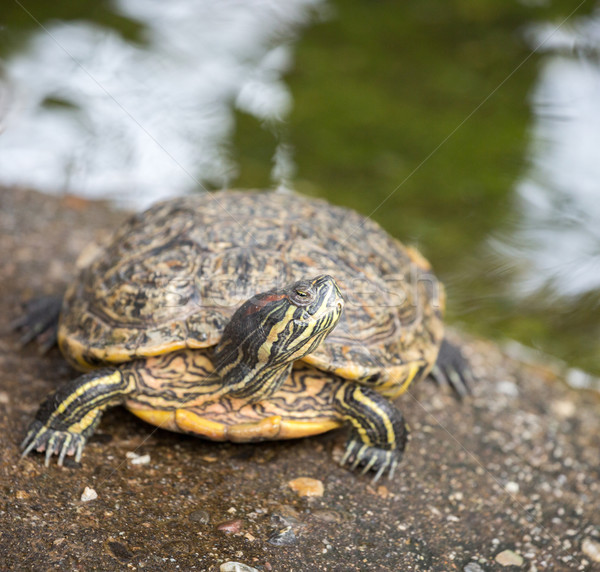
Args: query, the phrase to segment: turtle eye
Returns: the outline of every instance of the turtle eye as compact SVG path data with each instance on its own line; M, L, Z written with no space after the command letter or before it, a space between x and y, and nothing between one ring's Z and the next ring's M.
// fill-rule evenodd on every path
M302 285L298 285L292 289L292 297L293 301L299 305L306 305L312 302L314 297L314 293L310 287L306 287Z

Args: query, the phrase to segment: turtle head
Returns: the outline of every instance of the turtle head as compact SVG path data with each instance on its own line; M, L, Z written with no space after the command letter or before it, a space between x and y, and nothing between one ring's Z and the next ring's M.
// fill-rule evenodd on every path
M331 276L323 275L311 279L301 280L281 289L274 289L255 295L244 303L234 314L225 329L221 341L215 349L214 365L226 384L251 383L254 391L258 391L256 382L264 375L279 378L273 389L270 381L264 383L271 388L266 390L269 395L278 388L288 375L293 362L312 352L333 329L337 324L342 314L344 302L337 284ZM235 392L240 395L241 388Z
M245 304L245 318L249 325L254 321L254 330L262 333L263 342L258 351L258 359L263 362L274 360L294 361L312 352L336 326L342 314L344 302L340 291L334 279L326 274L307 280L301 280L281 290L275 290L258 295Z
M335 281L331 276L323 275L311 279L298 281L282 289L274 289L255 295L244 303L234 314L225 329L221 345L226 342L229 347L245 348L247 357L262 363L294 361L313 351L322 340L337 325L343 309L343 298Z

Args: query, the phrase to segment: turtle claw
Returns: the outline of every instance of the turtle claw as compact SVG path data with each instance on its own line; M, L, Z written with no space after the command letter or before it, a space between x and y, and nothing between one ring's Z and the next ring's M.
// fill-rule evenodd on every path
M44 463L46 467L48 467L52 456L54 452L54 448L56 444L57 436L56 434L52 434L46 443L46 448L45 461Z
M79 463L86 440L83 435L66 431L61 431L46 427L39 420L35 420L32 424L25 438L21 444L22 453L21 458L25 457L32 451L45 452L45 457L44 464L48 468L51 459L54 454L58 455L58 465L62 466L66 456L75 455L75 461Z
M354 458L349 467L352 471L356 470L356 469L364 458L364 451L367 447L366 445L362 445L359 449L355 454Z
M436 363L431 371L430 375L440 387L449 386L458 399L462 399L472 394L472 386L476 383L469 364L459 348L444 339L441 345Z
M38 421L34 421L31 425L29 430L25 438L20 445L20 449L22 449L21 458L23 458L29 454L35 447L39 437L41 437L43 425Z
M392 480L396 469L399 463L397 460L393 460L391 466L390 471L388 477L391 481Z
M62 467L65 456L66 456L69 449L69 440L65 439L59 453L58 461L57 462L60 467L61 465Z
M377 483L385 471L386 467L386 466L382 464L381 466L374 477L372 482L375 484L376 483ZM391 471L390 473L390 478L391 476Z
M358 443L356 441L352 440L347 445L344 455L341 460L340 463L341 466L344 466L350 457L353 452L354 448Z
M357 467L362 466L360 474L364 475L370 471L377 471L371 482L376 483L384 475L386 471L389 471L388 478L392 478L401 458L402 453L398 450L388 450L360 443L352 438L347 444L345 453L340 463L341 467L348 464L349 470L355 470Z
M368 463L364 466L361 472L360 471L361 476L364 475L369 472L377 460L377 456L372 456Z

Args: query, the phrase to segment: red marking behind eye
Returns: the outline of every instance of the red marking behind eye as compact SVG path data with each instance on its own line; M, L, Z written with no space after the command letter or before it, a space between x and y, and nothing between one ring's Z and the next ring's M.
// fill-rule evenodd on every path
M287 294L283 293L275 293L270 295L262 297L255 301L247 307L244 313L244 316L248 316L256 312L268 304L282 299L287 298Z

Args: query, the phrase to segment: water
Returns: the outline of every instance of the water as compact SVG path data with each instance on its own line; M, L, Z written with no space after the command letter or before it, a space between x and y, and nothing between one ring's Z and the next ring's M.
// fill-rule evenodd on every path
M26 185L46 191L72 192L94 197L110 197L139 207L195 187L228 185L236 175L236 165L230 156L229 144L234 126L233 109L242 110L265 122L276 124L289 112L292 97L281 77L291 64L290 42L309 17L315 2L304 0L281 3L273 2L212 2L119 0L111 9L122 18L139 23L137 42L123 36L122 32L88 20L40 23L23 47L6 60L7 75L15 95L4 119L5 131L0 141L0 178L5 183ZM288 173L284 148L274 150L274 176L281 179Z
M533 293L548 285L560 295L574 297L600 289L600 65L600 18L575 21L576 26L553 34L550 25L533 28L529 44L540 45L544 38L550 38L531 100L534 114L529 153L530 168L516 185L522 219L520 231L511 239L517 246L513 256L523 257L527 264L519 286L519 293Z
M449 289L449 319L480 335L516 340L524 346L556 356L571 365L600 375L600 9L595 2L509 3L492 0L451 5L416 1L396 4L381 2L338 3L315 0L229 2L120 0L110 3L5 3L0 9L0 130L0 183L27 185L51 193L69 192L114 199L122 206L140 208L160 198L202 188L288 186L353 207L375 219L396 237L416 244L431 260ZM570 377L580 386L586 378L574 370Z

